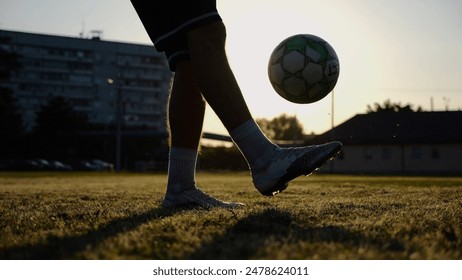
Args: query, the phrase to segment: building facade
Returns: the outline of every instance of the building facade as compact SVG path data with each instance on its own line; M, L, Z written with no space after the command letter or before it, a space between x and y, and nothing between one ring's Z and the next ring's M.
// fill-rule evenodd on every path
M76 111L83 113L87 116L90 122L108 126L115 125L118 120L125 126L159 132L166 131L165 117L166 113L165 106L168 94L171 74L164 56L156 51L154 46L116 42L103 41L98 37L87 39L46 35L0 30L0 48L4 51L18 55L20 67L12 73L9 81L0 81L0 86L11 88L22 112L23 121L27 130L32 130L35 120L35 113L53 97L61 96L67 99Z
M462 176L462 167L460 163L462 156L462 111L442 111L440 112L416 112L359 114L341 124L334 129L316 137L314 142L319 143L334 140L341 141L344 145L341 154L321 171L336 173L359 174L388 174L411 175L447 175Z

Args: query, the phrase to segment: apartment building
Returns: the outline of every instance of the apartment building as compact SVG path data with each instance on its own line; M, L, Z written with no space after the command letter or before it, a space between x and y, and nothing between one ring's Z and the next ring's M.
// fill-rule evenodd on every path
M29 130L33 127L35 119L35 113L54 96L62 96L71 102L75 110L85 114L91 122L110 126L115 124L119 115L124 126L161 132L166 130L165 119L166 111L165 107L171 75L166 60L162 54L157 52L152 45L147 45L108 41L104 41L98 36L87 38L76 38L0 30L0 49L4 51L18 55L20 67L12 73L9 81L0 81L0 87L10 87L13 91L23 115L24 126Z

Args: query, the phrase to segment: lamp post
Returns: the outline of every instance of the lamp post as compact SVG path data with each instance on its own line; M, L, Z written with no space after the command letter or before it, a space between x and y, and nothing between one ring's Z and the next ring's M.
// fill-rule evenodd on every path
M331 94L331 128L333 131L334 127L334 97L335 91L333 90Z
M114 80L108 77L107 82L111 85L115 83L116 87L116 138L115 159L115 171L118 172L121 170L121 140L122 114L122 99L120 87L118 81L114 82Z
M335 127L334 120L335 106L334 108L335 101L334 97L335 93L334 89L331 93L331 136L331 141L334 141L335 139ZM334 160L330 161L330 172L333 173L334 171Z

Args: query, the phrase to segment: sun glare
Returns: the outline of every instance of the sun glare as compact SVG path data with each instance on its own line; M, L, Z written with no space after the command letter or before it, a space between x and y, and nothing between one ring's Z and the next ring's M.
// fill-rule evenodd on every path
M350 68L348 58L344 56L346 47L341 45L343 37L341 27L342 18L333 10L328 10L326 4L319 3L319 13L312 13L308 4L303 1L287 1L283 3L272 1L263 2L259 1L245 2L251 4L241 5L233 2L232 5L228 3L219 1L219 8L227 27L227 54L236 77L254 117L272 118L283 113L297 116L304 125L307 134L313 131L318 133L326 131L330 128L332 114L331 109L331 95L316 103L301 105L288 102L279 96L272 87L268 78L267 68L270 55L274 48L284 39L295 34L314 34L328 41L336 50L340 60L340 78L336 88L339 96L345 91L343 83L343 67ZM354 86L351 82L344 85ZM238 6L240 11L234 11Z

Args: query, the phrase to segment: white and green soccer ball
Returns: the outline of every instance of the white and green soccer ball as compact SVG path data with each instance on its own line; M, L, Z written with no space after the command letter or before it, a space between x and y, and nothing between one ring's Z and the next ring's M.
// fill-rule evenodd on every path
M340 67L337 55L331 45L321 38L310 34L299 34L290 37L284 40L275 48L270 57L268 68L268 73L270 81L273 87L278 94L285 99L291 102L302 104L312 103L320 100L329 94L334 88L338 80Z

